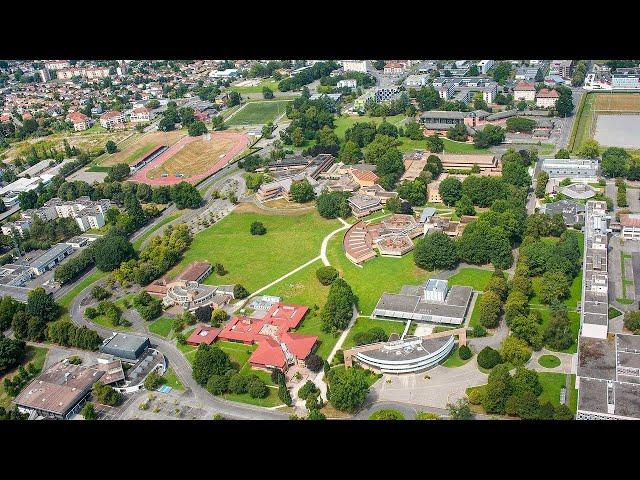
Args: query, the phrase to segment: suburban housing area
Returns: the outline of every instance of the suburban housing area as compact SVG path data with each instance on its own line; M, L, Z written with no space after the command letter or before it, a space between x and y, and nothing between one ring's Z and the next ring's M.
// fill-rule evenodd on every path
M640 419L640 60L396 59L380 60L0 60L0 420L334 420L524 420L547 421Z

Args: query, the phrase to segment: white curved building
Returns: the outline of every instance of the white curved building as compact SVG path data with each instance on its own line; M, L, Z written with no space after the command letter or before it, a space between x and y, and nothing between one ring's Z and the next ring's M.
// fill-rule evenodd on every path
M354 357L357 362L375 371L385 373L413 373L433 367L445 359L455 346L455 340L453 335L436 338L424 338L412 336L408 336L401 339L394 339L393 334L389 342L374 344L369 348L357 352Z

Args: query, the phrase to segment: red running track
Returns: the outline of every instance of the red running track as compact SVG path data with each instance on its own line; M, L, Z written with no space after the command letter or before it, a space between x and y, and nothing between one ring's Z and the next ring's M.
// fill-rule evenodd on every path
M146 177L149 171L161 165L191 142L196 141L207 141L200 137L193 137L187 136L182 138L159 156L136 173L129 181L140 183L145 183L152 186L169 185L173 185L184 181L193 184L212 175L229 164L232 159L248 147L249 143L249 136L234 132L223 132L211 132L211 141L213 142L219 139L229 139L236 140L236 142L229 151L206 171L202 173L186 178L181 178L173 176L159 177L152 179Z

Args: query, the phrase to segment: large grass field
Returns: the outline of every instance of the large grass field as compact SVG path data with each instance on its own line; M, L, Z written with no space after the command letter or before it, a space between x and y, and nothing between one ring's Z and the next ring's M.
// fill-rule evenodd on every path
M256 212L248 206L239 208L219 222L194 236L193 243L178 266L171 271L174 276L193 260L206 260L212 263L222 263L228 272L223 278L213 274L204 282L208 284L222 283L226 284L239 283L245 286L250 292L266 285L299 266L319 255L322 238L339 226L338 221L322 219L316 211L299 215L270 215ZM255 221L260 221L266 226L267 234L260 236L250 235L250 224Z
M378 125L383 122L383 117L371 117L367 115L362 116L340 116L334 119L334 131L340 140L343 140L347 129L348 129L356 123L374 123ZM397 115L386 117L386 121L391 124L397 126L403 122L407 117L404 115Z
M240 108L236 113L229 117L225 122L229 125L251 125L266 124L273 121L285 112L287 103L291 100L272 100L270 101L253 101L246 104L246 106Z
M327 250L327 255L331 264L340 272L342 277L348 282L359 299L358 304L359 311L364 315L371 315L382 293L386 292L393 293L399 293L401 286L407 284L420 284L430 277L430 273L416 266L413 259L413 253L409 253L400 258L377 257L364 263L362 267L357 266L348 260L345 255L342 243L344 234L340 234L333 237L329 242Z
M450 286L457 285L468 286L477 291L484 291L487 283L493 274L494 273L490 270L469 267L467 268L462 268L448 279Z
M356 346L354 340L355 335L361 332L365 332L373 328L379 328L383 329L388 337L393 333L402 334L407 322L387 320L366 318L367 317L358 317L346 338L341 348L345 350Z
M42 369L46 360L47 349L42 347L27 346L25 359L22 363L26 368L29 363L33 363L39 373ZM5 392L4 385L4 378L13 378L13 376L17 374L19 368L16 368L0 376L0 405L6 409L10 409L12 407L11 402L13 397L12 397Z
M175 130L177 131L164 132L158 131L152 132L142 135L136 134L119 146L119 151L113 154L106 154L97 159L95 163L101 167L106 167L121 163L131 164L142 158L145 155L149 153L156 147L163 145L171 146L186 135L186 130Z

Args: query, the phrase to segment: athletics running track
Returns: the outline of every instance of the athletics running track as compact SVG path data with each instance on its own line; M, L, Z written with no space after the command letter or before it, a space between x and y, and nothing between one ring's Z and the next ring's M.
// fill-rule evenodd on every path
M161 165L191 142L196 141L208 141L201 137L194 137L186 136L181 139L155 159L140 170L132 177L129 180L133 182L144 183L154 186L165 185L171 185L186 181L193 184L212 175L229 164L233 158L243 151L249 144L249 136L234 132L211 132L211 141L227 139L235 140L233 147L214 163L209 169L202 173L185 178L179 178L174 175L170 175L166 177L158 177L153 179L146 177L149 171Z

